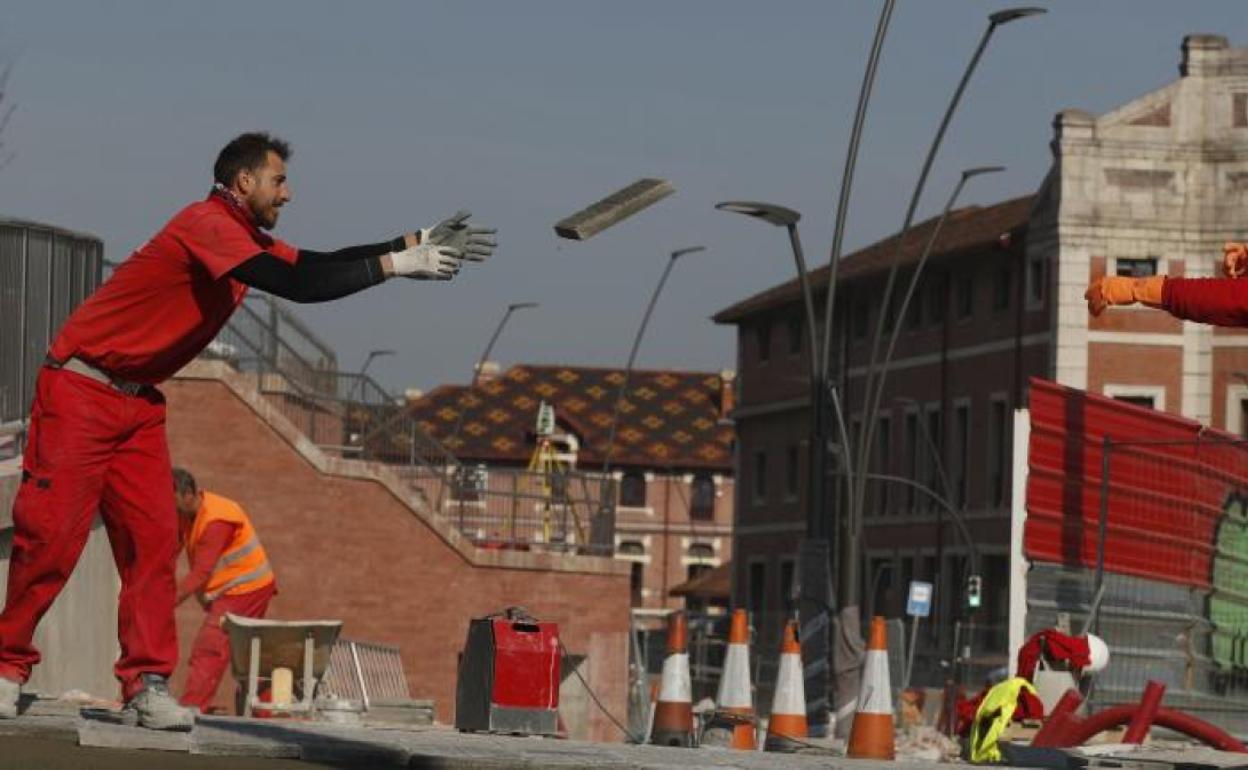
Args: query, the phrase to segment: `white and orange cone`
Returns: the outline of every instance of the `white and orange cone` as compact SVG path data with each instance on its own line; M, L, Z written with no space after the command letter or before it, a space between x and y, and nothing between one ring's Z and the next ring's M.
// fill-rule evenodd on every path
M768 751L794 751L808 738L804 680L797 621L789 621L785 627L773 703L764 748Z
M857 707L848 744L847 757L890 760L895 759L894 721L891 697L887 647L887 631L884 617L877 616L872 618Z
M669 615L668 628L667 657L664 662L658 700L655 706L651 742L656 745L689 747L693 745L694 730L693 725L691 681L687 648L687 622L684 612L678 610Z
M756 750L755 728L755 711L753 706L749 654L749 628L748 615L744 609L736 609L732 616L727 649L723 666L723 673L719 683L716 700L718 714L729 715L732 732L730 747L734 749Z

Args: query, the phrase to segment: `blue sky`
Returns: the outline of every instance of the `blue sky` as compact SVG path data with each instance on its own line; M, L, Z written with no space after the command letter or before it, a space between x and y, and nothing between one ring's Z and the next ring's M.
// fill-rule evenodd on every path
M0 53L16 62L9 89L18 109L3 139L16 156L0 173L0 212L97 233L111 259L122 259L178 209L206 192L215 153L233 134L261 127L291 140L293 197L276 234L300 246L328 248L391 237L465 208L500 229L501 247L491 264L467 269L450 285L394 282L336 303L299 310L338 351L343 368L358 368L369 349L396 349L371 370L388 388L429 387L464 380L507 302L531 300L543 306L516 316L495 351L500 361L622 366L646 301L671 249L702 243L710 250L676 266L638 358L644 368L734 368L735 332L707 320L713 312L793 275L781 232L712 210L714 202L735 197L769 200L799 209L809 261L826 263L846 141L879 2L552 1L179 3L127 0L99 3L11 0L0 9ZM1102 112L1175 79L1183 34L1216 33L1248 45L1248 18L1241 2L1078 1L1044 2L1050 13L999 29L966 96L934 169L920 214L934 214L964 166L1004 164L1008 172L973 183L963 201L986 203L1032 191L1048 169L1052 114L1068 106ZM889 31L851 205L846 247L861 246L896 229L941 112L991 12L1007 5L973 0L900 0ZM583 244L554 237L553 222L643 175L671 179L677 194Z

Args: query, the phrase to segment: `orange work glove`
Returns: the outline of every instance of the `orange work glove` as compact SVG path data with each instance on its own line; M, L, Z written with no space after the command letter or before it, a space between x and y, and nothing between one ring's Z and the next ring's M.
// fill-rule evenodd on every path
M1129 305L1138 302L1150 307L1158 308L1162 306L1163 289L1166 278L1162 276L1155 276L1139 278L1116 276L1104 276L1093 281L1085 292L1085 298L1088 303L1089 312L1094 316L1098 316L1107 307L1113 305Z
M1232 278L1239 278L1248 274L1248 244L1240 242L1226 242L1223 247L1224 254L1222 267L1224 276Z

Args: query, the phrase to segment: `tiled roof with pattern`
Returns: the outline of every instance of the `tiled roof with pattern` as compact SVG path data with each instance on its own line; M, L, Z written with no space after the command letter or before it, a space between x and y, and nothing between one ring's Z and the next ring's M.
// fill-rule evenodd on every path
M987 206L969 206L953 210L946 221L934 246L930 259L936 261L955 257L996 244L1001 235L1024 227L1028 221L1034 196L1028 195ZM897 254L898 235L894 234L842 258L838 276L838 284L887 270ZM753 314L800 300L800 284L796 278L751 296L715 314L712 319L718 323L736 323ZM902 248L899 263L903 266L917 263L935 227L938 216L912 226ZM810 279L816 295L827 294L817 287L827 287L829 268L825 265L810 272Z
M625 373L622 369L545 365L516 365L471 389L464 385L442 385L411 403L409 409L422 428L462 460L515 463L526 463L534 451L533 434L541 401L554 405L559 431L571 431L579 441L578 466L588 468L602 463L616 399ZM718 373L679 371L633 371L624 397L612 455L612 465L664 469L705 469L731 473L733 428L721 419L722 379ZM458 436L452 436L461 408L465 414Z

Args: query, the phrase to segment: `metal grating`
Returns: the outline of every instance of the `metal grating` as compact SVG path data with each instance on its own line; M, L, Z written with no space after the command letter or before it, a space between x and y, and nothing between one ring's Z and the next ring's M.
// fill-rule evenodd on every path
M336 641L331 653L330 663L322 682L323 694L329 697L344 698L359 701L367 708L373 703L407 701L410 697L399 648L384 645L340 639Z

